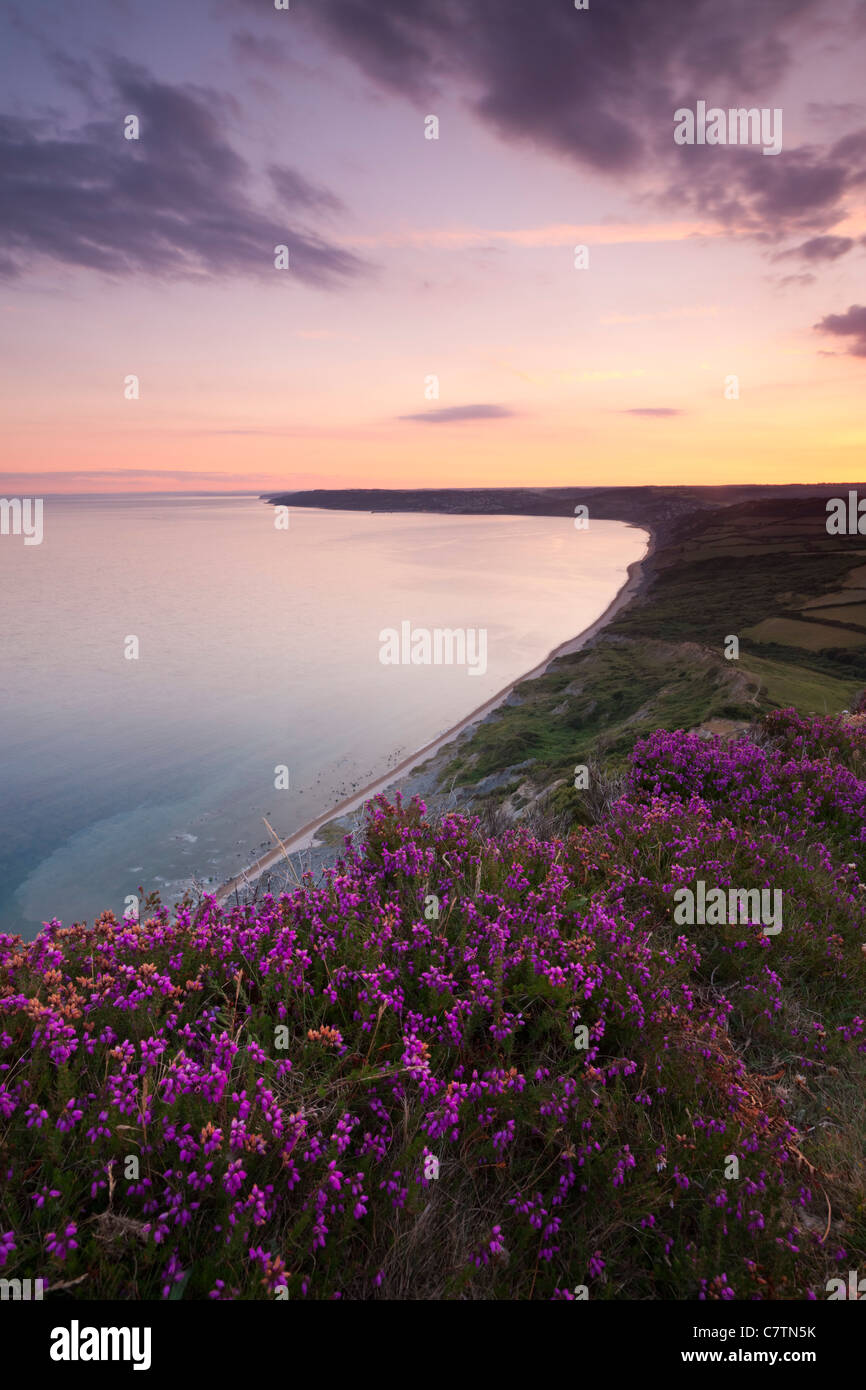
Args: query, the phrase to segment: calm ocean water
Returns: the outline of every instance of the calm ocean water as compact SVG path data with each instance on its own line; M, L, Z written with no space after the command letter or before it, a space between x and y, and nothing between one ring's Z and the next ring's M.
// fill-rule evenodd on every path
M43 543L25 547L22 537L0 536L0 582L5 600L0 638L0 702L3 712L0 824L0 929L32 935L46 919L87 920L106 907L121 915L125 898L141 885L174 902L194 875L215 887L256 857L269 841L262 815L286 836L439 735L600 615L625 581L627 566L644 553L646 533L615 522L595 521L579 532L570 519L410 516L292 510L288 530L275 529L273 507L249 497L189 497L45 498ZM380 631L407 622L417 628L485 629L487 636L486 673L470 676L466 666L382 665ZM288 768L289 789L275 790L275 767ZM128 637L138 638L139 659L124 657Z

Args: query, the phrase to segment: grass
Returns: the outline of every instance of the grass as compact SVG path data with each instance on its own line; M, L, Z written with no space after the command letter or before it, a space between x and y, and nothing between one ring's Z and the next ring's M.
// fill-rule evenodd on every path
M858 682L841 680L786 661L774 661L759 657L751 651L742 661L742 666L754 675L761 687L761 703L780 709L792 707L806 713L830 714L854 707L859 689Z
M866 589L843 589L812 599L803 606L808 610L812 610L832 606L836 604L857 604L866 598Z
M786 618L767 618L755 626L743 629L743 635L761 644L767 643L802 648L808 651L815 651L866 645L866 635L844 628Z
M820 613L821 620L833 623L852 624L859 627L866 625L866 604L862 603L849 603L839 607L823 607Z
M733 664L706 652L658 642L632 643L603 637L593 648L557 660L545 676L516 687L520 703L501 708L477 732L446 769L442 779L470 785L530 757L546 780L570 776L575 765L593 754L624 760L635 739L659 727L690 727L709 717L747 717L754 713L747 682Z

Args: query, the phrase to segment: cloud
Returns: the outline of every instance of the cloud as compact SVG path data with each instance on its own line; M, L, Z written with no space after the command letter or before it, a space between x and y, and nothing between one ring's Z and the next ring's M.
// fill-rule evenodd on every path
M204 483L209 480L247 484L248 489L255 490L249 473L236 473L213 470L195 470L147 468L120 468L103 470L85 469L61 470L35 470L29 473L19 472L0 472L0 485L13 482L17 485L24 483L25 489L32 486L35 478L52 484L60 481L67 482L73 479L78 482L138 480L151 478L163 481Z
M344 238L344 244L362 247L397 246L432 247L448 250L474 249L479 250L502 250L499 246L487 246L488 242L499 242L522 248L572 247L577 243L586 243L593 246L638 243L670 242L717 235L718 228L709 223L679 221L671 222L572 224L558 223L522 228L494 228L470 226L420 227L402 226L373 234L351 235Z
M274 246L288 245L291 268L283 277L326 287L361 273L365 266L354 254L330 243L289 216L259 210L249 199L246 186L253 171L227 141L219 115L225 103L217 93L189 85L173 86L157 81L142 68L116 59L108 72L116 93L115 110L140 117L140 140L124 140L121 118L92 121L75 131L60 130L45 120L0 115L0 273L26 270L37 256L114 275L143 272L176 278L241 275L274 276ZM300 218L317 209L339 206L338 200L291 170L274 166L270 176L284 206Z
M282 166L270 165L267 171L281 200L289 207L309 208L337 212L343 210L344 205L340 199L326 188L313 184L296 171Z
M815 282L817 278L814 274L806 272L780 277L767 276L767 280L777 288L783 289L792 286L804 287Z
M673 138L673 111L704 97L724 107L766 106L798 57L809 60L808 33L824 17L825 0L664 0L605 0L584 14L565 0L540 5L518 0L385 0L320 0L307 11L312 22L379 87L398 93L435 112L437 99L456 93L505 141L524 143L619 179L629 174L632 193L652 197L669 212L672 202L709 216L733 232L777 244L790 234L828 231L843 213L843 201L866 177L866 151L857 135L823 146L785 147L783 158L762 158L758 149L676 147ZM853 104L828 114L858 118Z
M404 0L320 0L313 13L328 35L379 85L425 101L438 93L443 73L456 74L466 96L484 120L509 139L520 138L614 173L637 166L647 152L647 117L663 119L671 142L672 116L685 83L699 83L699 94L715 85L733 84L740 93L765 88L784 74L790 60L783 33L787 23L820 7L820 0L731 0L724 6L705 0L608 0L584 15L567 4L526 5L525 0L418 0L408 7Z
M276 39L271 35L266 38L261 38L246 30L242 30L233 34L231 40L232 53L235 60L259 63L273 69L282 69L288 60L288 50L284 41Z
M441 5L434 0L414 0L408 14L405 0L330 0L311 11L344 51L379 85L420 99L430 90L438 63L436 48L445 56L460 31L459 18L453 13L461 7L450 0ZM242 0L248 7L254 0Z
M833 261L846 254L856 244L853 238L835 235L826 235L811 238L799 246L780 253L774 257L775 261L798 256L809 262Z
M827 315L814 326L817 331L837 336L853 338L853 342L846 348L846 354L858 357L866 357L866 306L852 305L845 313Z
M663 407L645 407L641 408L631 408L619 413L652 418L665 418L683 415L685 412L680 409Z
M858 131L826 149L804 146L784 150L779 158L763 159L758 150L727 146L712 149L713 159L694 160L695 147L679 147L689 158L678 178L667 188L666 197L691 206L702 215L712 217L732 231L771 244L801 232L822 232L839 222L844 216L846 195L857 190L866 174L866 133Z
M251 496L270 495L290 489L341 488L354 486L358 479L348 475L296 472L286 475L269 470L243 473L214 470L152 469L123 469L95 470L80 469L0 473L0 495L26 497L74 494L78 492L102 495L132 493L144 495L154 492L173 491L195 495L237 493Z
M513 416L515 412L496 404L477 404L472 405L438 408L427 412L406 415L397 417L402 421L412 421L431 424L457 422L481 419L505 418Z

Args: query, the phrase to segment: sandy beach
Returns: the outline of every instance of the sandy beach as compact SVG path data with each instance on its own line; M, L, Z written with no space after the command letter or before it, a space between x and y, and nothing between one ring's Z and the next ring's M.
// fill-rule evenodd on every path
M275 846L217 889L214 896L221 905L236 891L247 887L291 853L309 848L315 843L317 832L330 823L358 809L373 796L398 782L449 744L462 733L483 720L507 699L518 685L542 675L556 658L578 651L597 635L640 591L645 580L644 567L655 546L655 535L648 530L649 539L642 558L629 565L625 582L599 618L581 633L559 645L532 669L514 680L455 725L396 765L380 778L330 808L317 818L282 839L282 844Z

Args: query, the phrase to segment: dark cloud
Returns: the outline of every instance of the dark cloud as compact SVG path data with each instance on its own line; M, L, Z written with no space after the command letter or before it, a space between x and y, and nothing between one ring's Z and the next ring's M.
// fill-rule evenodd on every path
M296 171L282 166L271 165L268 169L269 176L281 200L289 207L337 212L341 211L344 206L340 199L328 190L309 181Z
M103 85L96 67L87 59L73 57L69 54L49 44L43 44L49 61L61 82L79 92L90 104L92 108L97 108L101 102Z
M685 79L705 93L710 83L731 84L739 95L766 87L784 74L789 56L781 33L787 23L820 7L819 0L730 0L724 5L707 0L610 0L584 13L565 3L529 4L519 0L416 0L408 7L404 0L320 0L314 11L319 25L378 83L421 100L436 94L444 72L461 77L478 112L508 137L533 141L606 170L633 168L647 152L647 117L664 120L668 136Z
M845 195L866 178L866 133L823 147L784 148L784 157L764 157L759 150L675 146L673 139L673 111L705 97L722 107L771 106L795 49L821 19L824 0L663 0L605 0L583 13L565 0L534 4L521 0L370 0L321 0L307 12L324 33L379 86L397 91L434 111L438 93L456 88L483 119L509 141L527 142L605 173L633 175L633 192L652 192L669 208L672 200L768 243L831 227L840 215Z
M856 243L853 238L833 235L826 235L812 238L796 247L778 254L774 259L779 260L795 257L811 262L830 261L836 260L852 249Z
M404 421L414 421L433 424L482 419L489 419L510 417L515 413L504 407L493 404L477 404L471 405L439 408L426 412L401 416L397 418Z
M270 36L266 38L257 36L245 29L233 34L231 40L233 57L241 61L248 61L261 64L266 67L281 68L286 64L288 52L285 42Z
M250 200L246 187L252 171L225 138L221 117L226 101L216 93L192 86L172 86L157 81L141 68L118 60L111 66L115 119L93 121L71 133L46 122L0 115L0 272L11 263L20 270L37 256L113 274L144 272L173 276L274 275L274 246L288 245L291 269L284 276L326 286L363 270L360 260L290 218L258 209ZM282 203L301 218L313 210L338 206L337 200L288 168L270 171ZM123 119L129 113L140 117L140 140L124 140Z
M626 414L654 418L664 418L682 415L686 412L676 408L656 407L645 407L641 408L633 408L620 412Z
M854 340L845 348L846 354L858 357L866 357L866 306L852 305L845 313L827 315L814 326L817 331Z
M443 63L450 64L455 48L465 30L465 7L456 0L413 0L409 7L404 0L327 0L308 11L346 52L377 84L420 100L436 88L436 75Z
M712 149L713 160L695 159L696 147L680 147L679 154L689 156L688 167L668 189L668 196L688 205L741 233L747 233L764 242L775 243L799 232L820 231L835 224L844 214L844 196L855 188L866 172L866 149L859 163L852 164L852 156L859 148L859 137L846 137L852 148L842 151L840 141L826 150L811 147L785 148L781 155L768 158L755 149L716 147Z

